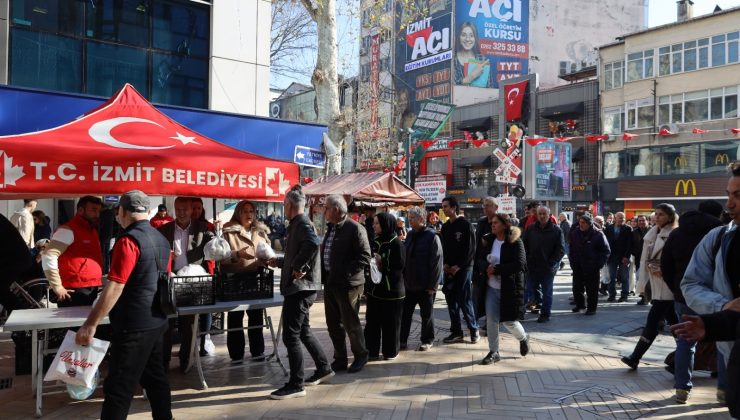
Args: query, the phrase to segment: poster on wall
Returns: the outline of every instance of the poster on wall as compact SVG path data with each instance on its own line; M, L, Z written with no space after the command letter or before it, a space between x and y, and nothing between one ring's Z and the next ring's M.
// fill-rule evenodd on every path
M534 180L533 197L536 200L546 200L571 201L571 158L572 144L565 142L554 142L552 139L532 147L526 146L531 149L530 160L532 163L534 171L533 182Z
M456 17L455 54L453 58L454 81L457 86L498 89L501 81L528 74L529 46L529 0L457 0L456 5Z
M414 188L425 200L426 204L441 204L442 200L446 195L447 191L447 183L445 175L429 175L425 176L419 176L414 183Z
M404 8L404 2L397 2L397 21L396 26L404 25L403 29L396 28L397 33L395 46L396 52L394 86L395 96L395 123L398 128L406 129L411 127L419 112L422 104L427 100L434 100L441 103L451 103L451 62L453 54L453 34L450 2L437 1L427 9L415 6L409 11ZM408 15L413 12L417 13L413 16Z

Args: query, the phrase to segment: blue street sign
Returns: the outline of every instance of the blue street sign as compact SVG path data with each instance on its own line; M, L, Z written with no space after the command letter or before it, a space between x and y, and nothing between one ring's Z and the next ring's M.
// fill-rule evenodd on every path
M324 168L326 163L326 157L325 153L320 150L307 147L301 146L296 145L294 153L294 162L300 165L319 168Z

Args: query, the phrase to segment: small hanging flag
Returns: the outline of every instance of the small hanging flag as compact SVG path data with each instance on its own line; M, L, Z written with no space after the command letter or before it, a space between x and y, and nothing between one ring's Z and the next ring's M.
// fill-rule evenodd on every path
M480 148L483 145L488 143L488 140L482 139L484 140L473 140L472 143L476 148Z
M524 139L527 143L528 144L533 147L537 145L546 141L547 141L547 139L543 137L539 137L531 138L528 137Z
M730 131L734 134L740 134L740 128L731 128Z
M555 142L567 142L576 138L577 137L558 137L554 138Z
M591 142L593 142L607 140L609 139L609 135L605 134L601 135L590 135L586 136L586 141Z
M705 130L698 128L693 128L692 131L692 133L697 134L702 134L707 133L707 130Z
M452 140L448 142L448 148L453 148L458 145L462 143L464 141L459 139L458 139L456 140Z
M660 130L658 134L661 136L668 136L676 134L674 133L669 130L665 128L664 128Z
M631 140L636 137L639 137L639 134L626 133L626 131L623 135L623 140L627 141Z

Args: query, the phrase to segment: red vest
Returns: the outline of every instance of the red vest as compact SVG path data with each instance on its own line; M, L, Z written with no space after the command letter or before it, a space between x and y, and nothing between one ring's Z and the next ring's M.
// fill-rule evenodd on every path
M65 225L73 231L74 239L73 243L58 258L59 273L64 287L70 289L97 287L102 286L102 253L97 229L90 226L89 222L79 215L76 215Z

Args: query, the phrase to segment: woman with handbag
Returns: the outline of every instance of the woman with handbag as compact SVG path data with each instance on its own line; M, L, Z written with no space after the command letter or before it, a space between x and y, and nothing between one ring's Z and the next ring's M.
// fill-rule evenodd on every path
M231 256L220 263L222 273L230 277L236 277L243 281L256 281L260 271L266 264L256 257L256 250L259 243L264 242L269 244L268 234L270 230L262 223L257 221L255 207L251 202L244 200L238 203L235 209L231 220L224 225L223 234L231 249ZM244 356L245 340L243 330L227 332L227 347L232 363L241 363ZM252 360L264 360L264 336L261 328L248 329L249 346ZM227 322L227 329L243 328L244 311L233 311L228 313ZM253 327L264 325L262 309L246 310L248 318L248 326Z
M674 205L663 203L656 206L655 211L656 224L644 235L643 246L636 290L639 294L644 294L649 283L652 306L648 314L645 326L632 354L621 359L621 361L633 370L637 369L640 359L650 347L659 332L659 327L664 320L672 325L678 322L674 309L674 296L667 282L672 279L664 279L662 275L660 261L664 244L672 230L678 226L678 217Z
M405 292L403 273L405 262L405 251L403 243L396 233L396 219L391 213L379 213L374 217L373 226L375 241L371 246L380 274L378 284L372 273L365 286L365 293L367 297L366 316L366 323L364 331L365 340L369 355L369 360L379 360L382 341L382 352L385 360L392 360L396 358L400 350L400 337L401 317Z
M492 232L484 235L481 241L484 251L478 254L480 258L476 261L477 301L476 313L486 313L486 318L489 352L481 362L482 366L500 361L499 348L499 324L503 323L506 328L520 343L520 354L525 357L529 351L528 337L522 325L518 320L524 316L525 310L524 293L525 289L524 274L527 269L525 249L520 237L521 233L520 229L512 226L509 215L499 213L495 215L491 224Z

